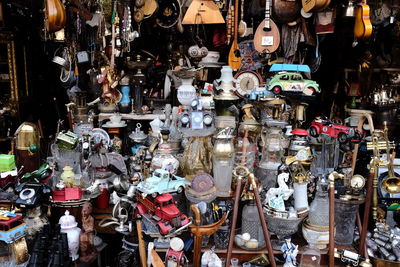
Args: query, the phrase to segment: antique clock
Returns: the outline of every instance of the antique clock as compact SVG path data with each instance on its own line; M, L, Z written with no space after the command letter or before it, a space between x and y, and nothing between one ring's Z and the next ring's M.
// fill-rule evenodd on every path
M236 74L235 77L236 80L235 85L237 93L244 98L246 95L250 95L253 91L257 90L262 82L262 77L256 72L248 70L244 70L246 71L241 71Z

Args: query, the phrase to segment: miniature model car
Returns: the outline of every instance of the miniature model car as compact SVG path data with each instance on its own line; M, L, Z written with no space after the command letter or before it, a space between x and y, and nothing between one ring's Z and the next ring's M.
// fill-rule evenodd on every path
M138 184L137 189L143 193L148 194L155 197L159 194L166 193L175 192L182 193L185 187L188 183L185 179L172 174L168 171L163 169L157 169L153 172L152 176L146 179Z
M164 235L172 233L174 231L178 231L186 226L191 222L187 216L180 211L174 203L172 195L167 193L158 196L154 199L149 199L148 197L144 197L139 194L137 198L138 203L136 207L135 215L150 215L152 221L156 224L158 228L160 233Z
M339 124L333 122L327 119L322 118L318 118L313 121L310 126L309 131L311 136L316 137L321 134L326 134L332 137L338 138L340 143L345 143L349 141L356 142L360 142L362 135L357 129Z
M269 90L276 94L279 94L283 92L298 92L310 96L320 92L319 85L315 81L311 80L304 79L300 73L292 72L288 72L284 71L286 72L281 72L275 75L271 79L268 84L268 90Z
M25 235L25 232L26 224L23 220L23 217L20 215L18 215L14 217L10 217L10 219L4 221L0 220L0 241L4 241L6 243L12 243Z

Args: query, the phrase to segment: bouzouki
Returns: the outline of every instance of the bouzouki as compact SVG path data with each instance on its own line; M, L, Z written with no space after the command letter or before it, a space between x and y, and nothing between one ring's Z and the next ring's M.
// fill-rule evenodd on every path
M302 0L302 6L304 11L308 13L311 12L322 10L327 7L328 7L331 1L332 0Z
M359 4L354 7L355 22L354 29L354 34L356 38L361 39L370 37L372 33L372 28L373 30L372 24L370 20L370 9L366 2L366 0L362 0Z
M301 5L299 1L287 0L272 0L272 15L275 21L279 23L288 23L296 20L299 16Z
M265 14L265 18L258 27L254 36L254 45L256 50L261 53L262 52L272 53L276 51L280 44L280 33L278 28L274 21L270 17L270 0L266 0Z
M54 32L61 30L65 26L66 22L66 12L64 6L60 0L45 0L45 26L47 31L51 33Z
M239 0L235 0L234 15L234 37L228 58L228 63L230 67L234 70L236 70L240 69L241 63L240 52L238 44L238 16Z

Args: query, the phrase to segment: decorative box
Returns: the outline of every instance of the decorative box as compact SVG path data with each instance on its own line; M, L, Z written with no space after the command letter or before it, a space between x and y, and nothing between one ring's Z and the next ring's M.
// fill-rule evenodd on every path
M60 132L57 136L57 143L58 147L62 150L72 150L76 145L78 141L79 137L78 135L72 132L69 131L65 133Z
M7 172L13 170L15 167L15 159L14 155L0 154L0 172Z

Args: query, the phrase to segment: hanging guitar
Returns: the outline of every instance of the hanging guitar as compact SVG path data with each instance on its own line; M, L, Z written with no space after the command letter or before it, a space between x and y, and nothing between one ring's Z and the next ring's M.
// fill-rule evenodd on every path
M54 32L58 31L65 27L66 21L66 12L64 6L60 0L45 0L45 27L47 31L51 33Z
M229 54L228 59L228 63L230 67L234 70L236 70L240 69L241 64L240 49L239 51L238 40L238 16L239 0L235 0L234 15L234 38Z
M278 48L280 44L280 33L278 28L274 21L270 17L271 12L270 11L270 0L266 0L265 14L265 18L258 27L254 36L254 44L255 48L258 52L263 53L261 52L271 53L275 52Z
M370 9L366 2L366 0L361 0L361 2L354 7L355 22L354 29L354 34L356 38L360 39L367 38L371 36L373 27L372 26L370 19Z

